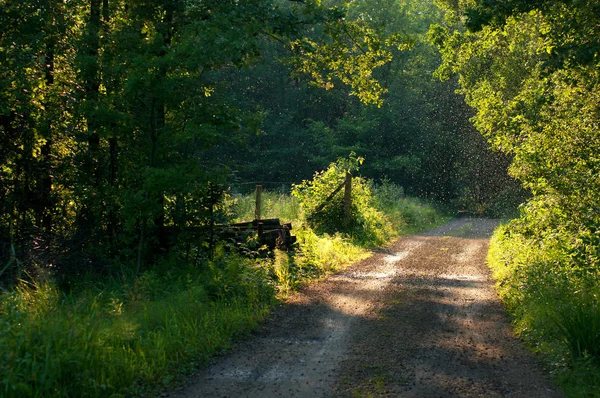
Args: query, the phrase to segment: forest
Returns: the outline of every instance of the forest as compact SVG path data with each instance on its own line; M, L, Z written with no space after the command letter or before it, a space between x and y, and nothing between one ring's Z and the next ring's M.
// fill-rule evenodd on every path
M0 358L0 396L99 396L142 395L163 390L261 323L276 302L304 283L334 271L403 234L436 225L460 213L506 220L493 235L488 261L518 333L533 351L540 352L567 396L600 396L600 35L600 4L582 0L537 1L523 0L64 0L0 0L0 323L0 349L9 354ZM296 250L267 252L252 238L235 248L214 238L214 226L252 220L254 186L264 187L263 216L293 222L298 241ZM353 208L344 211L343 194L329 195L351 173ZM72 372L86 372L76 384L69 379Z

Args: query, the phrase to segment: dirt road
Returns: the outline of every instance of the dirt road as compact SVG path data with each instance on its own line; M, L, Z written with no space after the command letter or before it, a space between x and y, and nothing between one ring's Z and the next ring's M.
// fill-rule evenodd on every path
M489 237L496 223L486 219L459 219L429 233L403 238L387 249L322 282L313 284L290 299L254 337L194 377L188 386L168 396L181 398L202 397L319 397L342 396L459 397L560 397L532 357L511 334L509 322L493 289L485 261Z

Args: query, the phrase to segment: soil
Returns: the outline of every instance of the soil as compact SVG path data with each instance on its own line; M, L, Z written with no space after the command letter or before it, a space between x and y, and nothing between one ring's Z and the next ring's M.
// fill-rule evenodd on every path
M492 219L457 219L432 232L404 238L340 273L308 286L290 298L254 336L195 376L186 387L166 395L180 398L203 397L355 397L362 396L421 397L561 397L534 358L512 334L510 323L496 294L485 261L489 238L497 222Z

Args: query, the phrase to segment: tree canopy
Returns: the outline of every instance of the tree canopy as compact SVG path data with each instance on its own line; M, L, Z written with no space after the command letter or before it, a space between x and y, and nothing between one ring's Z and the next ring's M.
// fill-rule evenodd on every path
M494 148L511 156L510 173L535 195L524 207L519 227L513 229L568 254L569 262L574 269L579 269L590 283L595 280L598 270L598 258L600 214L597 210L600 204L600 140L599 127L600 49L596 32L600 21L600 7L596 2L578 1L536 2L514 1L477 1L451 4L446 23L432 27L431 36L441 47L443 63L436 73L445 79L455 74L459 76L460 91L476 112L472 122Z
M433 3L403 0L320 1L316 0L172 0L164 1L78 0L58 3L45 0L2 0L0 15L0 202L0 259L61 268L63 274L124 264L157 260L183 241L185 227L206 225L216 219L226 189L237 182L297 183L352 151L366 158L364 175L377 179L388 178L404 187L409 193L482 209L492 208L495 194L511 183L501 169L507 160L489 153L464 116L470 112L454 92L454 83L442 83L430 77L441 59L427 37L428 26L443 17Z

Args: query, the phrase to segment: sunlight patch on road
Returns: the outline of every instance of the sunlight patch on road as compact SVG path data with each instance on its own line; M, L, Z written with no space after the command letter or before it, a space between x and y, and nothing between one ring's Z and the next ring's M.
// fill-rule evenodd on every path
M396 276L396 270L392 270L388 272L354 272L344 275L344 277L354 279L378 279L391 278Z
M485 276L477 275L471 275L449 274L441 274L440 273L439 278L448 280L457 281L473 281L484 282L488 280Z
M388 255L382 259L384 260L383 261L389 264L398 262L406 258L407 258L410 253L410 251L400 251L402 252L398 252Z
M463 250L459 253L452 256L453 260L460 263L464 263L468 262L477 255L482 246L482 242L473 242L465 246Z

